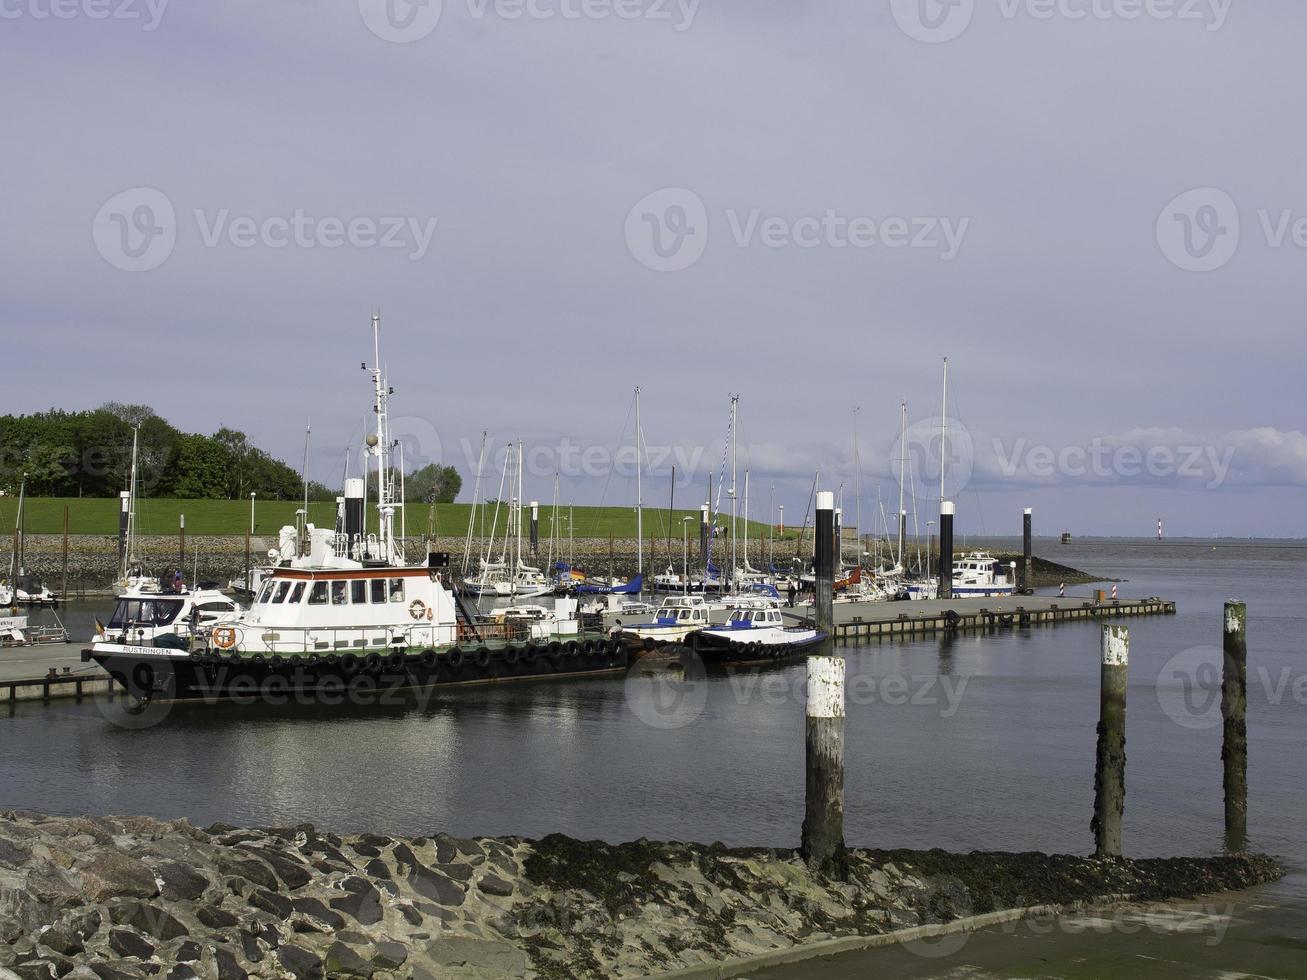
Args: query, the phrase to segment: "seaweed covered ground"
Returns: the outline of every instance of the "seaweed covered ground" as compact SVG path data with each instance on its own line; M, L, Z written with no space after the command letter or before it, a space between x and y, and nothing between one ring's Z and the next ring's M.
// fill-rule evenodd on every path
M0 980L84 980L297 978L441 978L642 976L734 959L840 936L864 936L1006 908L1087 902L1110 896L1164 899L1246 887L1278 878L1281 870L1265 856L1103 862L1075 856L854 850L849 853L847 880L837 881L809 871L793 851L640 841L616 846L554 835L535 842L515 838L395 837L373 834L339 835L308 827L255 830L135 817L64 817L0 812Z

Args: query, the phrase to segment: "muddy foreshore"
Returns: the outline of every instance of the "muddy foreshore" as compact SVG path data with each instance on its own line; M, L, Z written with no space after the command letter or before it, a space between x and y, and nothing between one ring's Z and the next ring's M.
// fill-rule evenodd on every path
M80 534L69 539L68 580L70 593L104 591L110 587L118 571L117 537ZM189 537L184 575L190 580L198 567L199 580L222 583L241 578L245 570L245 537ZM604 539L575 539L570 552L574 565L595 575L633 576L637 568L637 546L633 538L612 540ZM63 538L57 535L29 535L25 544L24 562L27 570L43 578L56 592L61 587L63 572ZM138 544L143 564L150 571L170 577L180 562L176 537L142 537ZM1032 570L1035 589L1103 581L1090 574L1035 556ZM454 569L461 569L465 546L464 538L437 538L431 542L409 538L408 551L412 561L424 561L427 548L448 554ZM652 554L646 542L645 563L646 575L664 570L670 563L675 571L683 567L679 545L670 559L659 542ZM257 537L251 540L251 562L256 565L267 562L268 549L277 543L273 538ZM777 568L788 569L794 557L793 544L775 554ZM550 562L546 541L539 555L527 558L543 567ZM1021 560L1018 554L994 553L1001 564ZM751 559L757 567L767 564L755 543ZM482 542L473 541L473 562L484 546ZM553 559L567 560L567 553ZM932 555L932 566L939 560Z
M368 834L339 835L307 826L259 831L138 817L66 817L0 812L0 978L169 978L439 978L644 976L735 959L836 937L873 935L1003 909L1045 905L1075 906L1114 897L1161 900L1247 887L1277 879L1282 872L1272 859L1260 856L1101 861L1075 855L851 850L846 882L811 873L793 851L640 841L616 846L553 835L535 842L516 838L391 837Z

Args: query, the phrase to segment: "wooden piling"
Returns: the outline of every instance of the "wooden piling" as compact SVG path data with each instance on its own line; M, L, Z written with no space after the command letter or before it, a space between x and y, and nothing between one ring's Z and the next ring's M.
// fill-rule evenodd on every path
M1097 731L1094 815L1090 826L1095 836L1096 854L1099 858L1120 857L1122 853L1122 825L1125 790L1125 718L1129 649L1129 632L1126 626L1108 625L1102 628L1101 654L1100 718Z
M805 816L802 827L801 854L808 867L842 879L847 869L844 839L844 690L845 660L839 657L818 655L809 658L807 663L806 768Z
M1224 607L1222 708L1223 726L1223 744L1222 749L1226 847L1230 852L1242 852L1246 846L1247 818L1247 731L1246 726L1247 686L1246 605L1242 602L1228 601Z

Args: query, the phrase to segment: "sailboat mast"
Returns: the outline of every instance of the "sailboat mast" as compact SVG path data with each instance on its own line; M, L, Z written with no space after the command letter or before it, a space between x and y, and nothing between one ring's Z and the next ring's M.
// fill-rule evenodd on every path
M465 544L465 552L462 569L462 575L467 575L470 558L471 546L475 525L476 515L480 496L487 443L487 432L483 430L480 453L478 458L477 473Z
M514 573L515 579L520 575L522 560L522 516L524 485L524 442L519 439L518 452L518 464L517 495L515 499L515 516L516 550Z
M940 500L941 508L945 500L945 476L947 452L946 442L947 438L947 422L948 400L947 390L948 378L948 358L945 356L943 363L943 404L941 416L940 470Z
M748 469L746 468L744 484L744 508L743 512L745 537L744 540L744 565L746 569L750 567L749 558L749 490L750 474Z
M374 386L374 411L376 415L376 428L371 453L376 456L378 473L378 511L379 517L378 540L381 561L393 562L396 558L393 548L393 519L395 507L389 463L391 448L388 421L388 388L380 362L379 341L380 314L373 314L372 321L374 340L374 364L371 372Z
M863 529L861 518L861 478L860 455L858 440L858 414L860 409L854 406L853 415L854 461L855 467L855 518L858 542L855 563L860 568L863 559L862 550Z
M637 573L643 575L643 545L642 522L642 439L640 405L640 387L636 386L634 395L635 401L635 445L637 460L637 501L636 505L637 527Z
M733 586L737 568L737 528L736 524L737 512L737 441L736 431L737 410L739 395L731 394L731 485L729 493L731 501L731 569Z
M901 404L900 470L899 477L900 490L899 499L899 508L896 518L898 525L898 563L901 568L906 568L904 548L905 548L904 533L904 502L906 462L906 420L907 408L905 400Z

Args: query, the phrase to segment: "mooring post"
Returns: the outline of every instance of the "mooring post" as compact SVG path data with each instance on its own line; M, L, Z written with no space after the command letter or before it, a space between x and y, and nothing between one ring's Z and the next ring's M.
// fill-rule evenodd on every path
M179 513L179 562L178 569L184 573L186 567L185 544L185 518L184 513Z
M1102 628L1101 661L1100 718L1097 731L1094 816L1091 825L1095 837L1096 855L1101 858L1122 856L1122 824L1125 789L1125 719L1129 648L1129 632L1127 626L1107 625Z
M1227 601L1224 607L1222 713L1224 727L1222 748L1226 846L1230 852L1242 852L1246 846L1247 812L1247 731L1246 727L1247 687L1246 604L1236 601Z
M940 550L938 596L941 599L952 599L953 558L953 543L955 504L950 501L944 501L941 505L940 530L939 541Z
M844 817L843 787L844 777L844 684L845 662L842 657L823 654L809 657L807 664L806 749L806 776L805 815L802 827L801 854L808 867L842 878L846 868L843 827ZM829 639L824 649L830 651Z
M1023 518L1023 568L1021 585L1023 592L1030 592L1032 588L1033 577L1032 572L1032 508L1025 508Z
M710 508L708 502L701 507L700 514L700 560L706 563L708 555L708 539L709 517Z
M815 556L814 619L817 627L833 637L834 525L834 493L827 491L817 493L817 505L815 519Z
M533 555L538 555L539 547L539 501L530 501L530 542Z

